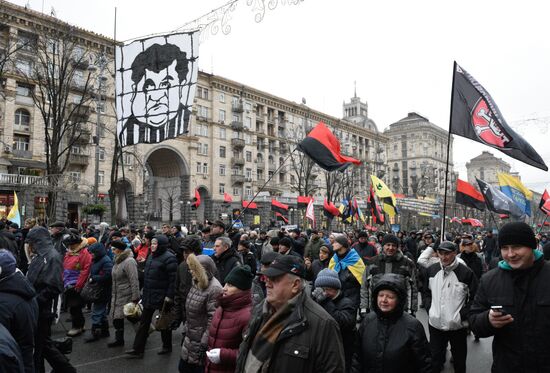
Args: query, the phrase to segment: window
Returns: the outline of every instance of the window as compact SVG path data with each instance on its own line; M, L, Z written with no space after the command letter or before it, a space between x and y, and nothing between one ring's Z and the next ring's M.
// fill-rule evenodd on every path
M245 176L247 179L251 179L252 177L252 169L248 168L246 168L245 172Z
M84 71L80 70L75 70L74 73L73 78L73 82L75 86L79 88L84 87L85 83L84 75Z
M16 95L19 96L30 97L31 95L31 87L27 85L19 83L17 83L16 91Z
M251 138L250 134L245 134L244 138L245 140L245 144L250 145L252 141L251 142Z
M248 151L247 150L245 154L246 160L246 162L252 162L252 152Z
M202 173L204 174L208 174L208 163L203 163L202 168Z
M73 154L82 154L82 148L80 146L74 145L71 148L71 149L70 153Z
M221 183L219 185L219 194L223 195L225 192L225 184Z
M219 157L222 158L226 158L226 147L224 146L220 146L219 151Z
M106 125L103 123L101 123L99 127L99 135L101 138L105 138L106 134Z
M240 189L238 188L233 188L233 193L231 193L235 196L239 196L240 194Z
M78 171L71 171L69 174L73 182L79 182L81 178L81 173Z
M245 190L245 196L247 197L251 197L252 195L252 191L251 187L246 187Z
M265 181L264 178L263 170L259 169L257 171L257 179L259 182L263 182Z
M248 129L250 129L252 126L252 121L251 117L246 117L245 120L244 127Z
M14 136L13 139L13 150L29 151L30 141L30 140L29 136Z
M196 126L195 135L207 137L208 135L208 125L206 124L196 124Z
M105 113L106 104L105 101L101 100L100 99L97 103L97 110L102 113Z
M208 100L209 98L209 90L207 88L203 88L202 97L203 99Z
M225 110L221 109L219 109L219 122L225 122L226 118L226 114Z
M200 162L196 162L196 172L197 174L201 174L202 172L202 163Z
M32 62L28 60L21 59L17 59L19 60L16 60L15 65L16 69L22 74L26 76L31 76L32 70Z
M198 145L198 154L201 155L208 155L208 144L204 144L200 143Z
M219 175L221 176L225 176L226 174L226 166L224 164L220 164L219 167Z
M198 115L199 119L206 120L208 119L208 111L209 109L207 107L199 105L197 105L197 117Z
M15 113L15 123L13 123L17 126L29 126L30 122L30 114L27 110L23 109L17 109Z
M76 61L80 61L83 57L85 52L83 48L79 46L75 46L72 51L72 56L75 62Z
M100 147L99 150L99 159L100 161L104 161L105 159L105 149L104 147Z
M74 95L72 101L75 104L80 104L83 98L81 95Z
M239 116L235 114L233 114L232 117L232 121L235 122L239 122L241 121Z
M233 96L232 99L232 105L234 106L238 106L239 102L239 97L237 96Z
M251 111L252 110L252 106L251 103L247 102L246 101L245 108L247 111Z
M226 129L224 128L220 128L219 131L219 138L222 139L226 139Z
M104 181L105 179L104 175L104 171L98 171L98 184L100 185L104 185Z
M127 166L132 166L133 164L134 158L133 154L129 153L124 153L124 165Z
M219 102L221 103L225 103L225 94L222 92L220 92L219 95Z

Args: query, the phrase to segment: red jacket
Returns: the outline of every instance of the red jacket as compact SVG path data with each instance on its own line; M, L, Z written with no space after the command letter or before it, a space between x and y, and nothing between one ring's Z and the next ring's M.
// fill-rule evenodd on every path
M205 373L231 373L235 372L238 353L240 344L251 317L252 305L251 291L247 290L228 296L220 296L219 301L220 306L216 310L209 329L208 346L208 350L220 348L220 356L221 362L218 364L214 364L206 357Z
M63 262L63 266L64 270L63 274L64 280L64 287L74 286L77 289L81 290L88 279L92 262L92 257L86 248L87 244L87 240L83 239L82 243L75 250L67 250Z

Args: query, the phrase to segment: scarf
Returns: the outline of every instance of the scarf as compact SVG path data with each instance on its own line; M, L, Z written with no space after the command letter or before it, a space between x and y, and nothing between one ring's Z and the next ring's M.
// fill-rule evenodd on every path
M365 270L365 265L362 259L359 255L354 249L350 249L344 258L339 258L336 252L331 259L329 263L329 268L334 270L338 273L348 268L349 270L356 279L361 286L363 282L363 274Z
M289 301L279 310L271 314L268 303L264 301L263 310L263 322L251 345L250 351L247 357L244 370L247 372L262 372L266 371L270 359L272 355L275 344L280 334L287 324L289 317L294 310L300 296L299 294Z

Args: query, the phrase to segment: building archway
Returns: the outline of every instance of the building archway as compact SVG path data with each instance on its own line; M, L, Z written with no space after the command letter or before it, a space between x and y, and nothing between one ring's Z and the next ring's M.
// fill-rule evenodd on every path
M196 211L196 218L199 223L203 223L210 214L211 209L212 210L210 194L207 188L201 185L197 187L201 199L201 203L199 207Z

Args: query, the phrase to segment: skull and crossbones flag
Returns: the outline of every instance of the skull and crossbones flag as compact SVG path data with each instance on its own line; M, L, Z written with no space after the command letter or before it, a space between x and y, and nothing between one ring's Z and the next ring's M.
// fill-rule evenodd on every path
M134 41L126 45L117 47L116 64L117 136L122 147L140 143L158 143L185 134L188 130L198 73L198 32L189 32L153 37Z
M454 67L450 132L490 146L504 153L513 158L530 165L547 171L548 168L541 157L526 140L512 130L506 122L496 104L483 86L455 62Z

